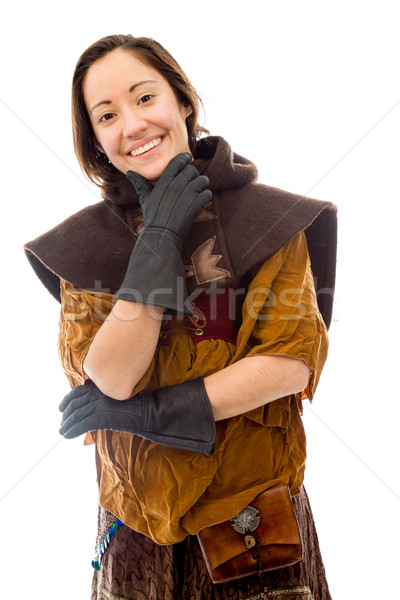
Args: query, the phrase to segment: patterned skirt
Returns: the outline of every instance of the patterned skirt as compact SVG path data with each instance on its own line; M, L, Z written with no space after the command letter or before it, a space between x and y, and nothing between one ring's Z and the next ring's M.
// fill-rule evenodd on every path
M222 584L212 584L195 535L178 544L161 546L124 525L115 533L102 557L100 570L94 572L91 600L258 600L262 598L277 600L331 600L313 517L307 494L304 489L296 498L292 498L303 541L303 561L290 567L269 572L264 575L263 590L261 590L258 575ZM100 542L115 517L100 507L99 514L98 541Z

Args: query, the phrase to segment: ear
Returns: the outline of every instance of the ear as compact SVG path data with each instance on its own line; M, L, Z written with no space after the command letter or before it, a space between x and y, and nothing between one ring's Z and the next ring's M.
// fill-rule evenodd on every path
M189 105L184 105L184 115L185 119L189 117L192 114L193 110L191 106L191 105L187 104Z
M105 154L105 152L103 148L97 140L98 139L94 138L94 145L101 153Z

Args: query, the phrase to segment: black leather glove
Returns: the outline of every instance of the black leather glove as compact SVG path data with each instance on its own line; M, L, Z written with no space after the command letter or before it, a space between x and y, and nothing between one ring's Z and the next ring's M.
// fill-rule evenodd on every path
M188 152L176 156L169 163L154 188L143 176L129 170L127 176L136 189L143 211L144 227L135 244L124 280L115 298L160 306L174 310L181 314L193 315L191 305L186 301L187 293L185 275L181 257L182 243L190 228L194 218L212 198L212 192L208 190L209 180L206 176L200 176L196 168L189 164L192 158Z
M212 455L216 436L216 427L208 396L205 389L203 377L195 380L159 389L151 393L142 393L123 401L116 400L102 393L90 379L85 384L75 388L65 396L59 407L63 414L60 432L65 438L74 438L88 431L99 430L107 430L118 431L137 435L162 445Z

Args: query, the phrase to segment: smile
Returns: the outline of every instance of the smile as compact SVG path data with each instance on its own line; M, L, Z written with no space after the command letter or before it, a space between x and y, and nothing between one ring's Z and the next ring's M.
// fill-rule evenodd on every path
M159 145L162 139L162 137L158 137L144 145L131 151L130 154L133 156L137 156L145 153L146 152Z

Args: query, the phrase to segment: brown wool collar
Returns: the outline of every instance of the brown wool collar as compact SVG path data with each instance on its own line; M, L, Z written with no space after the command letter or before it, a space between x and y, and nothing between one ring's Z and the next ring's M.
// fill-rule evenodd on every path
M331 203L308 198L256 183L257 169L250 161L234 153L227 142L222 137L210 137L199 140L194 163L200 173L209 176L213 200L196 218L184 244L182 256L186 271L189 293L215 285L226 286L238 281L253 268L277 252L298 233L305 230L316 287L319 308L328 327L331 319L336 262L336 206ZM60 278L67 280L77 288L114 293L120 288L136 238L141 218L141 211L134 187L125 187L101 202L83 209L55 227L24 246L27 257L39 278L56 299L60 301Z

